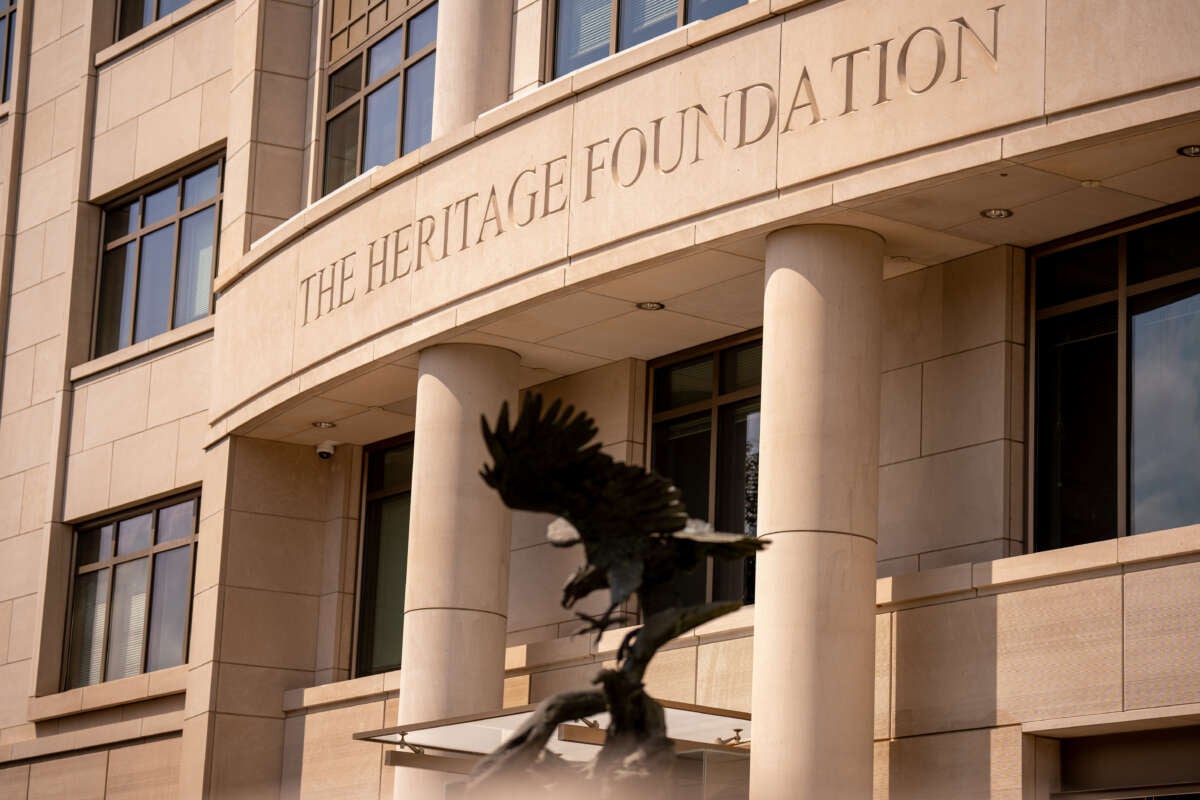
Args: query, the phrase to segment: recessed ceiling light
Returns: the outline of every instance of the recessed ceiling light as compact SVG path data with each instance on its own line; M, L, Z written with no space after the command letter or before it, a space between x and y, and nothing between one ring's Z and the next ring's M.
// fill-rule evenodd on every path
M988 219L1002 219L1010 217L1014 214L1010 209L1002 208L988 208L980 211L981 216Z
M636 302L636 308L648 311L656 311L665 309L665 304L661 302L653 301Z
M1180 155L1185 157L1194 158L1200 157L1200 144L1190 144L1178 148L1176 152Z
M1081 187L1090 189L1101 188L1102 184L1101 180L1084 180L1080 182Z
M336 427L336 423L328 421L315 421L311 423L313 428L322 429L332 429Z

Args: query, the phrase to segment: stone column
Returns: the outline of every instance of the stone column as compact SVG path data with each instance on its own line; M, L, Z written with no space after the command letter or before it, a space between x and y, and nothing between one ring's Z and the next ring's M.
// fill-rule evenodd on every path
M757 559L752 715L751 798L777 800L784 797L869 800L872 792L874 600L877 518L881 311L883 240L872 232L843 226L813 225L778 230L767 237L759 488L759 535L772 540L769 549Z
M432 134L434 139L475 120L480 114L507 101L509 92L510 61L513 8L511 3L494 0L439 0Z
M494 422L502 400L515 407L519 358L515 353L483 345L438 345L421 352L419 365L403 641L398 723L414 723L500 708L502 703L510 553L510 513L478 474L488 457L481 435L480 415ZM441 798L442 777L437 773L397 769L395 798Z

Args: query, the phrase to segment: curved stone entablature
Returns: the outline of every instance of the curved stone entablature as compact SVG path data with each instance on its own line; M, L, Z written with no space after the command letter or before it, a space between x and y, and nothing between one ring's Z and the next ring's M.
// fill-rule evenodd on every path
M1094 104L1104 94L1049 85L1062 49L1086 47L1087 30L1112 22L1075 13L1075 31L1047 16L1047 0L940 0L883 8L866 0L841 0L773 16L764 1L700 27L689 26L556 81L383 168L373 170L280 226L219 278L217 369L226 376L213 399L214 438L317 384L376 359L400 356L478 324L489 315L663 256L809 219L832 221L858 197L1104 132L1104 118L1090 126L1056 122L1054 103ZM1200 73L1200 57L1175 53L1142 70L1141 89L1175 83ZM730 26L721 36L695 41L716 23ZM963 235L966 250L989 246L986 239ZM1148 122L1163 111L1144 110Z

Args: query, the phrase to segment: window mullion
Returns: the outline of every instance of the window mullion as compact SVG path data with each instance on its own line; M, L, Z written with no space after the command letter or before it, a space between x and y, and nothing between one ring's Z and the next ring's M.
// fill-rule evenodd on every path
M612 0L610 20L609 55L612 55L618 52L619 22L618 9L620 0Z
M133 262L133 279L130 285L129 306L130 312L129 337L119 346L126 347L131 346L135 340L138 311L137 302L141 265L140 260L140 247L142 238L139 234L134 245Z
M110 567L105 606L105 615L104 632L100 644L101 651L100 668L96 683L106 682L107 664L107 657L112 615L112 602L115 583L115 567ZM114 528L114 538L117 532Z
M143 610L141 651L140 656L140 672L144 674L147 670L148 646L150 634L150 625L151 607L153 600L152 592L155 555L152 547L157 534L157 511L152 515L151 530L151 548L146 554L147 560L145 598Z

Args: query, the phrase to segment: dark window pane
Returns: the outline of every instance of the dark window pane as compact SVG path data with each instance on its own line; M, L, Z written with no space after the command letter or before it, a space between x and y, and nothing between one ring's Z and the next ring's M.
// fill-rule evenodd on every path
M151 543L151 513L147 513L121 521L118 524L117 545L116 552L118 556L131 554L149 548Z
M1200 391L1200 284L1192 283L1130 300L1131 361L1131 436L1130 495L1131 533L1136 533L1180 527L1200 522Z
M726 393L743 389L756 387L761 384L762 341L757 341L729 348L720 354L720 393Z
M134 202L106 212L105 217L105 242L112 242L129 234L139 227L138 217L139 207L139 201Z
M141 241L134 334L134 341L137 342L166 331L171 307L171 283L175 241L175 225L170 225L143 237Z
M377 450L370 454L368 464L368 491L374 493L382 490L401 491L410 489L413 457L413 444L406 444L384 450Z
M8 16L9 22L7 26L5 45L6 54L4 64L3 101L10 100L12 75L12 61L14 49L14 40L16 16L15 13ZM15 5L15 0L8 4L11 6Z
M686 22L708 19L745 4L748 0L687 0L686 11Z
M709 456L711 427L711 414L705 412L657 424L654 429L653 454L653 469L673 481L680 490L689 517L708 519Z
M411 57L419 52L426 46L435 41L436 37L438 13L438 6L436 3L415 16L407 23L408 29L408 40L407 55Z
M142 673L142 649L145 631L146 611L146 574L148 559L143 558L119 564L114 569L111 616L105 672L105 680L112 680Z
M217 194L219 185L219 164L214 164L200 172L185 178L183 184L183 209L189 208L212 198Z
M711 399L713 394L713 356L706 355L701 358L679 364L661 368L655 370L654 399L654 412L663 411L687 405L691 403Z
M356 104L330 121L326 130L324 180L324 192L329 193L357 175L357 147L360 105Z
M122 38L135 32L153 20L154 0L120 0L120 12L118 26L118 38Z
M172 184L154 193L145 196L144 201L143 227L147 227L167 218L177 212L178 188L176 184Z
M158 511L158 522L156 532L156 542L161 543L184 538L191 536L195 529L195 500L189 500L179 504L163 508Z
M1045 308L1069 301L1116 289L1117 277L1118 239L1114 237L1074 248L1039 259L1037 263L1037 304L1039 308Z
M214 255L216 214L217 210L215 205L187 217L181 223L178 264L177 269L174 326L177 327L208 315Z
M107 559L112 557L113 535L113 525L109 524L99 528L80 532L77 537L76 562L79 567Z
M655 425L653 436L653 469L671 480L680 489L688 517L708 520L709 459L711 436L711 413L704 412ZM703 603L707 593L707 564L701 563L696 569L678 579L664 593L648 593L643 595L644 613L652 613L676 601L673 595L678 594L678 601L684 604Z
M399 66L403 58L403 28L398 28L368 50L368 71L367 84L370 85Z
M191 547L184 546L158 553L155 557L146 669L150 671L178 665L184 662L189 601L191 585Z
M0 67L3 71L3 93L0 102L6 102L9 98L11 63L9 59L9 22L14 19L14 15L7 15L0 19Z
M1102 540L1116 536L1117 450L1117 365L1116 304L1108 304L1039 323L1037 334L1037 436L1035 502L1035 547L1041 550Z
M362 55L356 57L333 73L329 80L329 88L327 102L327 110L331 110L353 97L362 87Z
M1194 268L1200 267L1200 213L1194 213L1131 232L1127 237L1128 281L1134 283L1151 279Z
M757 503L760 419L759 400L757 398L720 408L718 421L716 528L723 532L757 535ZM730 600L752 602L753 558L742 561L714 561L713 584L713 601Z
M398 125L400 79L397 77L366 97L366 114L363 133L363 157L362 170L366 171L372 167L389 163L397 158L396 148Z
M676 27L678 0L620 0L618 15L618 50L623 50L670 31Z
M405 86L402 153L406 153L429 142L431 137L433 96L436 52L420 60L406 71Z
M98 315L96 333L96 356L105 355L129 344L132 331L133 314L132 295L135 267L135 245L131 243L105 253L102 262L98 303Z
M611 32L611 0L558 0L556 21L554 77L569 73L608 55L610 50Z
M94 684L102 681L102 665L104 634L107 617L110 569L104 569L80 575L75 579L69 649L70 651L67 682L69 688Z
M363 542L363 581L361 589L361 609L359 625L359 654L357 670L360 675L376 673L400 667L403 629L405 583L407 560L410 495L402 494L369 504Z

